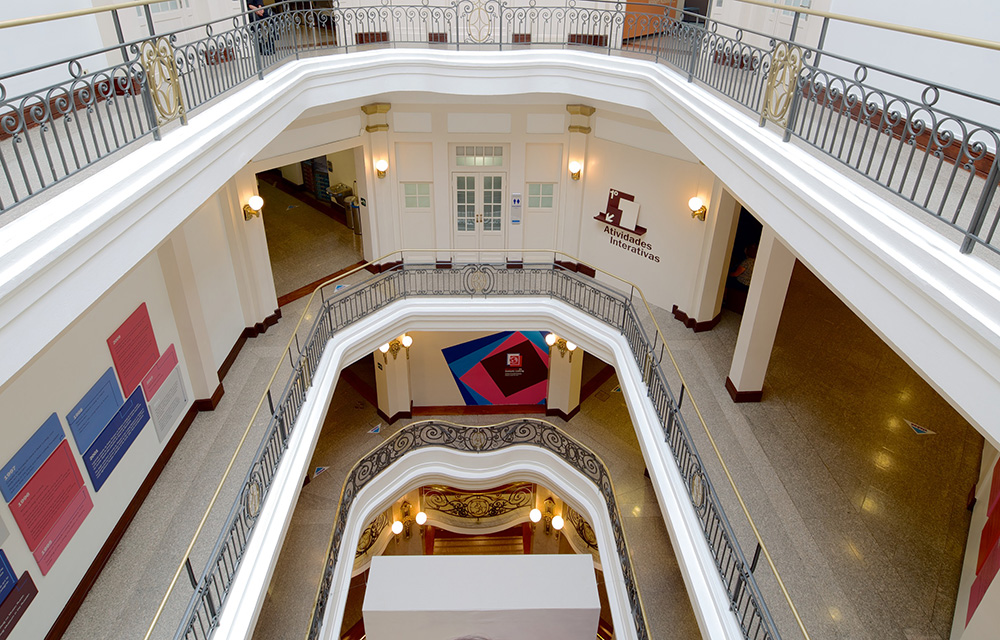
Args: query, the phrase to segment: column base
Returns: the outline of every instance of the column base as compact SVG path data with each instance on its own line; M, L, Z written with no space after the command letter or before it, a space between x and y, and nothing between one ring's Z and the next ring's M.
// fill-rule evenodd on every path
M407 418L407 419L412 417L412 411L400 411L396 413L390 417L381 410L382 409L377 409L377 415L385 421L387 425L390 425L402 418Z
M679 309L677 305L673 305L672 310L673 316L687 327L697 333L710 330L716 326L721 321L721 312L711 320L702 322L698 322Z
M725 388L729 393L734 403L755 402L760 402L763 394L762 390L754 391L738 391L728 376L725 383Z

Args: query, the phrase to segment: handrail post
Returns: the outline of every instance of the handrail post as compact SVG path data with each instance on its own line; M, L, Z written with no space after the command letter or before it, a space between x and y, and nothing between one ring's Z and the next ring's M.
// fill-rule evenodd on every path
M128 61L128 55L126 47L124 46L125 40L121 26L120 19L117 9L111 12L115 30L119 44L124 45L120 48L124 63Z
M155 29L151 13L150 6L149 4L143 6L145 18L150 37L155 37Z
M692 40L692 49L687 80L690 84L693 80L697 57L700 49L702 35L700 30L697 30L695 36ZM695 30L695 27L691 27L692 30Z
M789 142L792 135L796 120L796 114L802 97L803 89L800 85L801 75L792 82L794 90L788 110L786 120L786 124L783 136L783 142Z
M819 67L820 62L829 24L829 17L824 17L822 24L819 40L816 48L817 54L814 64L817 69Z
M789 42L794 42L797 31L798 26L801 13L795 12L791 26L789 38L788 37Z
M1000 182L1000 163L995 157L987 178L960 250L964 255L972 252L986 219L988 209Z
M141 66L143 75L140 84L140 90L142 97L142 102L148 119L150 123L154 140L158 141L161 140L161 136L158 117L152 102L151 90L149 86L149 73L145 66ZM142 57L140 56L140 66Z

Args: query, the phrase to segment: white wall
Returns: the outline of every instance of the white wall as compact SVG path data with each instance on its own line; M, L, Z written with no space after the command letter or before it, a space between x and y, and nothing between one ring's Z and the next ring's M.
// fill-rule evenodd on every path
M152 422L144 426L127 452L99 491L95 491L75 440L66 424L66 416L112 364L107 339L140 304L146 303L159 351L175 345L190 408L193 396L188 382L187 367L157 256L153 253L132 270L39 355L26 370L6 382L0 390L0 415L4 416L0 446L0 464L5 464L53 411L57 413L94 506L47 575L43 576L6 505L0 506L0 519L11 534L2 546L17 576L28 570L38 589L38 596L9 636L13 640L38 639L46 634L121 516L170 437L159 440Z
M827 35L825 50L941 84L955 87L1000 101L1000 87L989 71L1000 67L1000 51L979 48L832 20ZM832 0L831 12L947 33L995 41L1000 23L1000 4L993 0L965 0L961 2L944 2L940 0ZM994 127L1000 127L1000 107L983 104L979 101L950 96L943 93L937 107ZM920 100L920 91L914 83L874 73L869 76L870 84L886 90L898 92L911 99ZM848 78L853 77L853 69L827 58L824 67L847 72Z
M0 33L4 55L0 56L0 74L7 73L58 60L77 57L82 53L104 48L97 17L90 15L31 25L3 29ZM3 20L49 15L53 13L90 8L93 3L89 0L38 0L34 2L4 2ZM8 99L16 97L23 93L71 79L64 64L23 76L2 80ZM84 70L95 71L108 65L108 59L103 55L81 60ZM119 56L113 59L113 64L122 61ZM39 47L39 42L45 42L45 47Z
M710 205L713 177L703 166L595 137L588 146L588 159L584 170L586 183L581 221L580 258L635 283L642 289L650 303L669 310L673 304L687 310L692 298L706 225L692 216L686 202L696 194ZM652 248L639 248L654 260L610 243L613 236L607 233L608 225L592 218L599 212L605 212L610 188L633 195L640 206L638 224L649 229L640 239ZM599 136L604 121L598 121Z
M223 219L226 209L227 202L223 193L217 193L192 215L183 228L184 236L188 244L200 299L208 331L212 357L216 368L221 366L245 327L235 273Z

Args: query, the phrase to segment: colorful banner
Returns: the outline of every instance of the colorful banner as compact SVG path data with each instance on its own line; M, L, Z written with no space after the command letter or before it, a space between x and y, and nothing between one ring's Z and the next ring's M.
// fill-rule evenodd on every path
M65 438L64 432L57 416L54 412L20 449L0 471L0 493L9 504L25 485Z
M124 400L112 367L109 367L101 377L66 417L71 431L77 444L77 450L82 453L91 447L94 441L120 408Z
M159 358L159 353L146 304L142 303L107 341L118 377L125 395L130 396Z
M540 404L546 403L549 359L548 348L544 341L544 333L535 331L517 332L507 332L494 334L443 349L442 352L467 405Z
M34 551L43 541L47 541L47 535L76 497L83 484L83 479L75 462L68 443L65 439L9 504L12 513L30 550Z
M6 640L38 592L37 588L28 572L24 572L12 591L0 605L0 640Z
M142 385L147 402L156 395L160 387L178 364L178 359L176 353L175 346L171 344L142 380Z
M86 486L81 486L53 526L49 530L41 544L33 551L33 555L43 575L47 575L49 571L68 544L94 506Z
M149 419L149 413L140 388L137 387L95 441L93 445L84 455L84 462L96 491L99 491L109 476L116 467Z
M0 549L0 604L4 601L9 593L15 588L16 582L16 576L4 552Z

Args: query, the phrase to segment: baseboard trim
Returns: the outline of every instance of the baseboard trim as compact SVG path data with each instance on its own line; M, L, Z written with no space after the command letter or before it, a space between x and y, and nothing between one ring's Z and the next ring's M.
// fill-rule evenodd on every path
M615 374L615 368L611 365L606 363L605 367L589 380L584 383L581 389L580 400L581 403L591 396L594 393L609 379Z
M756 402L760 402L763 394L762 390L756 391L738 391L728 376L726 377L725 388L729 393L734 403Z
M250 337L255 337L260 334L265 333L269 327L274 326L282 316L280 308L277 308L274 313L268 316L261 322L256 323L253 328L256 332Z
M185 415L147 475L98 553L94 560L47 634L44 640L60 640L78 611L86 597L117 547L129 526L177 447L199 412L193 405Z
M204 399L195 399L193 406L197 411L213 411L218 405L224 394L224 389L220 380L220 383L212 394L210 398Z
M548 417L558 417L567 422L571 420L580 410L580 405L576 405L578 406L567 414L560 409L546 409L545 414Z
M224 379L228 372L231 368L249 337L246 327L236 341L233 347L218 370L217 374L220 382Z
M444 406L412 406L412 416L455 415L532 414L544 414L546 410L544 405L538 404L528 404L524 405L466 405Z
M712 329L717 326L721 319L721 312L709 321L699 322L689 316L684 312L679 309L677 305L673 305L672 309L672 313L674 317L688 328L693 330L696 333L707 331Z
M365 262L362 260L335 272L327 276L284 295L278 297L278 309L294 301L311 294L321 285L332 279L364 266Z

